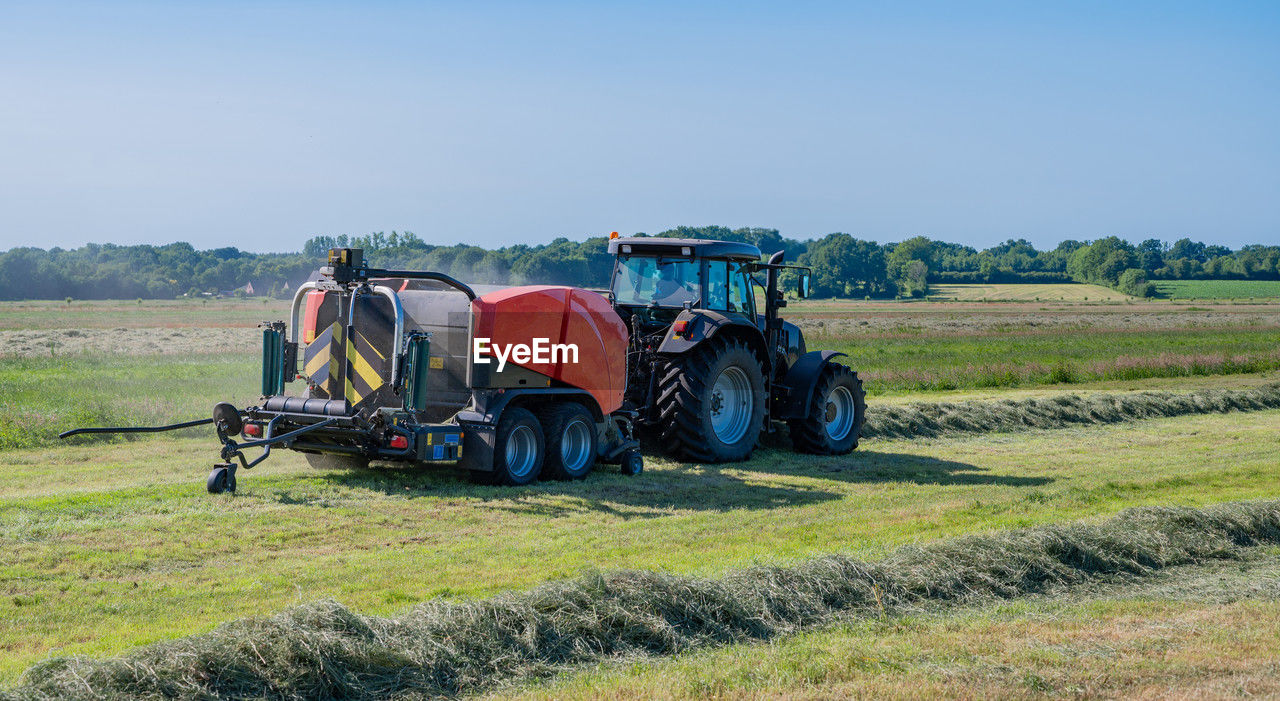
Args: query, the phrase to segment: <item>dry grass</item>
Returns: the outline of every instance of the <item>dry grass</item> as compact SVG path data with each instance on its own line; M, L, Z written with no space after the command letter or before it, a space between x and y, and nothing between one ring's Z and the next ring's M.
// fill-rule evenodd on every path
M1076 302L1089 301L1122 302L1135 298L1103 286L1088 284L1058 283L1053 284L1028 283L1024 284L934 284L929 287L930 298L964 301L984 300L1001 301L1069 301Z
M1240 557L1248 546L1280 543L1280 501L1226 503L1205 509L1161 508L1132 509L1102 523L1054 525L903 548L872 564L837 555L819 558L790 567L754 567L716 580L629 571L597 574L492 599L458 604L434 601L419 605L398 619L363 616L328 602L294 608L274 617L231 622L207 634L156 644L115 659L58 658L33 667L6 696L14 699L139 698L373 698L454 695L520 679L544 677L567 666L606 660L669 655L707 646L765 639L829 624L842 618L908 612L922 605L964 604L1060 590L1077 585L1131 580L1177 565Z

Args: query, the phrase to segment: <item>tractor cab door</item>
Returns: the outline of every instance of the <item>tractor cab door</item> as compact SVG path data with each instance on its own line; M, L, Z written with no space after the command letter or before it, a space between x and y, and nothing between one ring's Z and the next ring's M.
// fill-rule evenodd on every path
M706 284L707 296L705 308L740 316L754 323L756 318L754 290L750 276L749 265L741 261L717 259L707 259L706 264Z

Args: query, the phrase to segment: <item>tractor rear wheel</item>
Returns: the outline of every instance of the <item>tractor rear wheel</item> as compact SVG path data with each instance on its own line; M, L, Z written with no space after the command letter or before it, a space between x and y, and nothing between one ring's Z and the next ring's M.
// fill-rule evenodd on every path
M725 462L749 459L763 429L766 401L763 374L759 360L745 344L733 339L713 338L692 351L669 361L660 371L655 403L660 424L659 438L663 446L682 459L706 462Z
M557 480L570 480L583 479L591 470L597 458L596 435L596 424L588 410L576 401L552 404L541 416L546 442L546 455L542 471L544 477Z
M485 484L517 486L529 484L537 480L544 464L546 443L542 427L533 413L517 406L503 410L496 432L492 471L471 471L473 481Z
M826 366L818 378L808 402L806 416L801 419L793 419L787 422L793 446L797 451L816 454L845 454L856 448L865 416L865 393L858 375L845 366L833 363Z

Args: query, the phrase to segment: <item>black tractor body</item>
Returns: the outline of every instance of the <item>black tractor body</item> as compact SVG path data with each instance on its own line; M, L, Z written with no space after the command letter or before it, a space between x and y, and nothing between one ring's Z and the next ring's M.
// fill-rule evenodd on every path
M763 432L774 430L781 421L787 423L794 448L804 452L835 455L856 449L865 411L865 394L855 372L834 360L844 353L807 350L801 329L778 316L786 301L779 285L783 271L794 271L800 297L808 297L809 269L783 264L781 252L763 263L759 249L749 244L724 241L637 237L610 239L609 250L615 257L610 292L613 305L630 329L627 400L637 413L639 422L661 447L681 458L712 463L748 459ZM758 299L756 288L764 289L763 301Z

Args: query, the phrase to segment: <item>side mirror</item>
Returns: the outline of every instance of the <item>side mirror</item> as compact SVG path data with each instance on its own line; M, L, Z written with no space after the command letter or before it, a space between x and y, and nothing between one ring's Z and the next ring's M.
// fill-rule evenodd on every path
M430 360L429 353L430 341L427 335L414 335L409 340L406 352L404 404L404 409L409 412L416 413L424 410L427 402L428 376Z
M810 270L806 269L801 271L800 272L798 291L799 297L803 299L809 298L811 293L811 274Z

